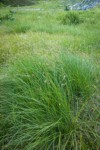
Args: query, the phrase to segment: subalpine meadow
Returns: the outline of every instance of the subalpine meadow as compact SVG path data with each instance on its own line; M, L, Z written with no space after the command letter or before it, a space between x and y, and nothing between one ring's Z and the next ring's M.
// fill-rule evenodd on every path
M99 92L100 86L100 9L99 5L91 9L84 11L64 11L65 3L59 0L52 1L54 0L42 1L30 6L23 6L13 7L0 4L0 149L3 150L100 150L100 102L99 104L100 96Z

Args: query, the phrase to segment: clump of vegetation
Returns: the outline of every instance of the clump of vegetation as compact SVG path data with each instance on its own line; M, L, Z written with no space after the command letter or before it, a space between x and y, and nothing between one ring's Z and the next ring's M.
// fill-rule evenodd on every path
M1 15L0 18L0 22L8 20L14 20L14 17L13 16L15 12L14 11L10 11L10 12L4 15Z
M90 98L93 88L95 76L95 70L91 64L92 64L89 60L79 57L80 56L66 55L65 54L60 57L54 62L47 62L44 58L32 57L28 56L14 61L13 65L9 66L7 77L2 80L2 91L1 110L0 112L1 116L1 120L0 124L1 130L0 137L1 147L4 147L6 149L24 149L31 150L35 149L48 150L54 149L55 150L60 149L58 150L74 149L72 150L81 149L98 149L99 140L97 126L98 128L98 119L95 120L93 112L91 107L90 109Z
M31 25L30 25L26 23L27 24L18 24L14 27L15 28L11 30L11 32L20 33L25 33L31 29Z
M74 24L75 25L81 23L81 20L78 13L74 11L71 11L69 12L63 17L62 22L64 24Z
M69 6L66 6L64 10L67 11L71 10L70 9Z

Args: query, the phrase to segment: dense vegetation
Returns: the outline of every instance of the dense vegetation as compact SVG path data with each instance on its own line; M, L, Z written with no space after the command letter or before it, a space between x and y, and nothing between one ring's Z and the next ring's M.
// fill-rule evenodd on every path
M37 4L32 6L16 7L2 7L0 10L0 81L0 149L3 150L66 150L99 150L100 146L100 133L99 135L100 125L99 96L100 76L100 51L99 53L100 45L100 19L99 21L100 12L99 5L93 9L85 11L64 11L64 4L60 1L53 1L51 0L46 2L40 2Z
M31 5L38 1L39 0L0 0L0 2L6 5L17 6Z

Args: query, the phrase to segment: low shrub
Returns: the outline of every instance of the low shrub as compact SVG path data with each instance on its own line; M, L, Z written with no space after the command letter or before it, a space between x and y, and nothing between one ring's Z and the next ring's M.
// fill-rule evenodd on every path
M90 100L93 89L94 82L95 76L95 70L92 65L91 61L81 57L71 55L63 55L56 60L56 62L48 62L43 58L34 58L28 56L14 61L12 65L8 67L8 72L1 85L2 89L1 96L1 112L0 110L1 117L0 128L1 126L0 140L1 146L5 149L19 149L34 150L32 149L49 150L53 149L58 150L74 149L72 150L81 149L92 149L90 150L98 149L99 142L98 135L98 121L97 117L93 119L93 109L90 105Z

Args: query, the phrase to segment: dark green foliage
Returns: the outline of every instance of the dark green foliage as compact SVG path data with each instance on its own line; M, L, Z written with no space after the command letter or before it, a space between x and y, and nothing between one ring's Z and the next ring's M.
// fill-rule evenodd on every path
M5 15L0 16L0 22L8 20L14 20L13 14L16 12L13 11L11 11Z
M37 0L2 0L0 1L6 5L17 6L19 5L20 6L28 5L35 4L35 2L37 2Z
M81 21L81 20L78 13L76 12L72 12L74 11L70 12L72 11L69 12L63 17L62 22L64 24L74 24L75 25L80 23Z
M0 7L4 7L4 5L1 1L0 3Z
M67 11L69 11L70 10L68 6L66 6L64 10Z

